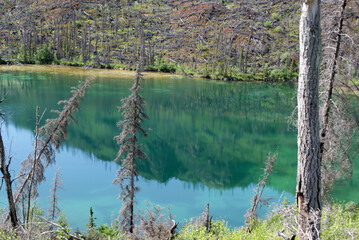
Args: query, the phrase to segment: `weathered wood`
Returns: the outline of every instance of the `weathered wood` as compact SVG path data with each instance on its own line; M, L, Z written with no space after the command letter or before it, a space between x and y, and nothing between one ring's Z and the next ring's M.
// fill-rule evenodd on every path
M329 76L329 82L328 87L326 92L326 96L323 109L323 115L321 131L320 135L321 137L320 149L321 155L323 154L324 150L324 144L328 129L329 121L329 114L331 105L331 101L333 92L334 84L336 73L336 69L339 56L339 52L340 48L342 31L343 26L344 14L347 3L347 0L342 0L339 22L338 27L336 34L335 47L335 51L333 55L332 61L330 65Z
M297 101L298 99L298 135L297 139L298 147L298 158L297 179L296 198L299 214L299 239L319 239L321 200L320 194L321 186L321 174L319 124L319 103L318 92L321 57L321 39L320 16L320 0L305 0L302 5L302 13L300 21L300 58Z
M12 187L12 182L10 173L8 167L9 169L9 164L6 164L5 151L1 132L0 130L0 152L1 162L0 171L2 172L5 183L6 190L9 207L9 212L10 218L12 225L13 228L16 228L19 224L16 211L16 207L13 196Z

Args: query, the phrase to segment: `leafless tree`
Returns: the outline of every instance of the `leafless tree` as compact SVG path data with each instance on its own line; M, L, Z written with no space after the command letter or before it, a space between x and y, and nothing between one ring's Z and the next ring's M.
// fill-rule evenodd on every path
M168 217L163 212L163 208L158 205L151 206L147 203L146 211L139 213L139 224L134 228L135 235L137 239L145 239L162 240L166 240L171 238L174 234L175 228L177 227L177 223L173 220L169 208L168 211Z
M342 83L347 81L346 79L352 77L341 60L348 57L345 48L355 48L355 43L350 40L350 38L346 38L346 32L345 28L349 28L350 23L348 22L350 14L346 14L348 4L348 0L334 0L325 2L324 10L323 24L325 29L323 67L324 70L321 79L322 91L321 124L321 133L320 131L321 143L322 173L322 194L324 202L329 202L331 192L338 181L344 181L350 179L352 172L352 160L357 152L352 150L356 144L354 136L357 130L357 125L352 112L353 111L346 92L342 90ZM338 9L338 11L333 11L333 9Z
M3 179L5 183L7 197L9 208L9 214L12 226L14 228L18 227L19 223L17 214L16 210L16 206L13 197L13 193L12 186L13 180L10 173L9 168L11 162L11 158L10 156L9 161L6 161L5 153L5 149L2 137L1 131L2 129L0 128L0 158L1 163L0 170L3 176Z
M321 201L321 170L320 153L319 122L319 99L318 94L321 57L321 38L320 15L320 0L306 1L302 1L302 13L300 23L300 61L297 98L298 104L298 157L297 178L296 199L299 215L299 239L319 239L320 221L314 221L314 219L320 219Z
M31 205L31 199L37 195L37 187L44 179L44 169L55 162L55 151L59 149L61 142L67 138L67 128L70 122L76 119L71 115L77 110L79 110L80 99L84 96L86 90L94 79L95 78L88 78L85 82L80 84L77 88L72 88L72 97L68 100L61 100L58 104L64 104L62 111L53 110L59 117L52 119L47 119L45 125L39 128L39 120L36 125L34 148L33 152L22 162L22 168L20 171L20 184L15 199L15 203L22 197L27 196L26 222L29 221Z
M257 209L259 205L263 200L261 197L268 180L269 176L272 172L274 163L275 163L278 154L274 154L272 157L270 152L267 158L266 165L263 175L260 179L255 190L255 193L252 200L252 204L250 210L249 208L245 216L246 220L245 219L245 224L248 232L251 232L254 226L254 221L257 217Z
M60 213L60 209L58 205L58 194L59 190L61 190L63 186L63 183L61 179L62 175L60 172L60 168L58 167L57 166L56 171L52 184L50 199L49 209L47 213L48 216L50 221L54 222L59 213Z
M115 160L116 161L122 160L122 165L117 174L117 178L113 181L121 186L121 192L119 197L123 202L123 207L121 208L120 215L121 220L120 227L123 231L133 233L135 224L134 221L134 214L135 192L139 190L135 185L138 175L136 167L136 161L140 159L144 159L146 156L142 150L138 140L138 134L142 134L143 136L147 136L147 131L142 128L141 124L144 119L148 118L144 111L144 98L139 94L141 81L141 73L143 61L144 44L143 31L141 27L141 20L139 17L136 27L139 37L140 57L137 65L136 76L132 87L130 96L126 98L122 99L122 107L119 107L119 111L121 111L124 119L118 122L118 126L122 131L115 139L120 146L118 154Z

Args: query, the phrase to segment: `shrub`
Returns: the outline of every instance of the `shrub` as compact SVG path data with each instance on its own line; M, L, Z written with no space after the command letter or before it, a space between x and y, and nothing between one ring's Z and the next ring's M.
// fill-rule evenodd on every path
M155 58L155 61L153 65L148 65L146 70L151 71L156 71L161 72L172 73L176 72L176 67L175 65L170 63L171 64L164 63L166 62L162 59Z
M54 60L54 55L52 54L51 47L46 44L44 44L38 48L35 54L35 62L38 64L48 64L53 62Z
M271 17L276 20L280 20L280 15L277 13L273 13L272 12Z
M279 26L277 26L274 30L275 32L280 33L283 31L283 28Z
M267 21L265 22L264 23L264 27L271 28L272 28L272 22L268 21Z

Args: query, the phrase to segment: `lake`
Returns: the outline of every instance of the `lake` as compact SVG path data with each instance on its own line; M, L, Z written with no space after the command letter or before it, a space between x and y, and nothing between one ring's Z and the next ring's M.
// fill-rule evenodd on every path
M295 106L296 88L295 83L222 82L157 74L146 76L142 83L141 95L146 99L145 109L150 118L143 122L143 126L150 129L148 138L140 138L144 152L148 155L147 159L138 161L139 180L136 184L141 188L136 197L138 208L145 208L148 203L162 206L166 209L169 205L176 221L183 224L191 218L200 215L206 204L210 203L210 212L214 219L225 219L231 227L237 227L244 224L244 215L249 207L253 192L265 166L265 162L269 152L278 152L277 161L264 192L264 197L270 199L269 204L281 203L285 197L294 203L296 176L296 131L290 124L288 120ZM11 149L13 158L11 175L15 176L19 168L19 163L31 152L35 122L35 112L36 106L46 110L45 117L54 117L50 109L60 109L56 102L71 97L70 88L76 85L88 75L98 75L97 79L87 91L79 113L75 114L78 123L71 123L68 130L68 138L56 155L56 164L60 169L64 185L59 194L61 210L65 212L68 221L73 229L85 230L89 215L89 207L93 207L96 225L108 223L117 218L122 203L118 199L119 187L111 184L120 165L113 161L119 148L113 138L121 132L115 124L122 118L116 107L121 105L121 99L129 95L129 89L133 82L133 73L114 71L93 70L87 71L74 68L54 66L38 67L26 66L16 67L0 67L0 90L7 92L6 101L1 104L1 111L7 114L2 130L7 152ZM338 189L335 195L339 200L357 200L359 195L355 187L359 180L359 175L355 172L351 181ZM40 193L37 204L46 211L49 205L50 185L57 166L51 166L46 171L47 181L41 184ZM3 189L0 198L0 208L6 207ZM268 210L263 206L259 212L262 217Z

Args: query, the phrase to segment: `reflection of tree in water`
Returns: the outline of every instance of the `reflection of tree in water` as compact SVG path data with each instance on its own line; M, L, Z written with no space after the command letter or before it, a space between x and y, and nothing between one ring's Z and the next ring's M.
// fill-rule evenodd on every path
M143 95L146 101L146 111L150 117L143 127L153 129L148 139L143 139L145 151L149 156L148 160L140 162L138 168L141 176L163 182L175 178L196 184L200 183L211 187L224 189L239 186L245 187L253 182L257 182L261 168L269 151L275 151L280 145L278 160L278 174L273 174L274 182L280 183L295 175L295 167L291 166L291 160L295 161L295 135L287 130L286 117L290 114L292 107L292 86L287 84L239 83L222 84L192 79L176 79L164 80L148 79L143 81ZM117 147L111 136L117 131L116 123L119 118L115 104L128 93L131 80L114 81L99 79L88 92L80 112L76 117L79 123L69 128L69 140L67 144L92 154L103 160L111 161L115 158ZM16 110L21 103L27 107L14 113L13 121L18 126L33 130L34 120L34 110L36 106L53 109L58 99L65 98L69 88L77 77L68 77L63 81L62 75L36 74L34 76L43 80L32 79L30 86L25 84L30 81L17 78L1 82L1 86L8 89L8 107ZM281 155L281 149L292 149L285 152Z

